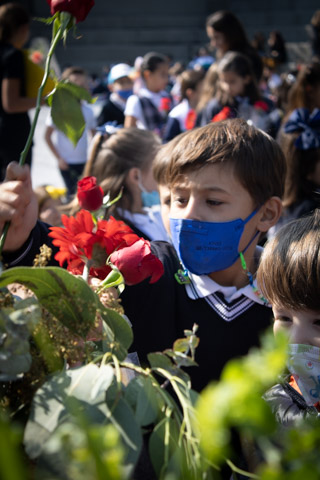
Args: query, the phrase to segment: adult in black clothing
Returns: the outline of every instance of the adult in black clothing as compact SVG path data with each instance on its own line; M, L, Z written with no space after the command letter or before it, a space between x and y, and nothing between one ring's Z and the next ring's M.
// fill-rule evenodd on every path
M133 82L129 75L131 74L132 69L129 65L121 63L123 64L118 64L111 68L108 78L108 87L111 93L102 108L97 120L98 127L108 122L112 122L118 125L124 125L124 112L127 98L133 94Z
M257 81L259 81L262 75L263 67L262 61L258 53L255 49L249 42L243 26L237 17L231 12L222 10L214 13L207 18L206 25L207 34L210 40L211 46L216 49L216 55L217 59L221 59L227 51L234 51L239 52L247 56L251 60L253 71L256 77Z
M6 167L12 161L18 161L21 153L24 147L30 131L30 121L27 111L36 106L36 99L27 98L25 95L25 79L23 54L21 49L28 39L29 35L29 30L30 18L28 13L22 5L17 3L8 3L0 7L0 82L1 86L0 105L0 182L4 179ZM30 148L26 161L30 166L31 162L31 148Z

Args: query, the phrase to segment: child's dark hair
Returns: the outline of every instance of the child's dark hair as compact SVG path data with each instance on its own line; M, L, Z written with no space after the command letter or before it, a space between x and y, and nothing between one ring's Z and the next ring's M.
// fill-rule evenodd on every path
M210 27L219 32L223 33L226 39L228 46L228 50L243 50L241 49L249 44L248 40L244 29L241 23L238 19L232 12L222 10L216 12L208 17L206 22L206 26Z
M190 171L194 171L213 164L222 164L232 169L243 186L248 192L257 206L262 206L272 195L282 198L286 168L285 160L282 150L275 140L265 133L248 124L245 120L238 118L213 123L187 132L176 145L171 152L171 157L167 170L167 181L169 186L178 181L180 176Z
M7 3L1 6L0 7L0 42L8 42L11 38L17 28L30 23L30 16L28 12L22 4L13 2L11 3Z
M257 279L262 292L272 305L277 305L296 310L307 310L320 311L320 212L317 208L312 215L305 216L284 225L266 245L263 252L257 274Z
M218 73L227 72L232 72L239 76L243 78L250 77L250 81L245 85L245 91L243 92L243 96L248 97L251 103L253 103L260 99L261 97L254 73L252 68L252 64L249 58L245 55L241 53L237 52L230 52L232 51L226 53L219 63L218 68ZM221 97L222 103L228 103L225 101L223 102ZM223 97L223 93L219 94Z
M204 78L205 74L203 70L185 70L180 76L180 86L181 98L183 99L187 98L187 94L186 93L188 89L196 90L196 89L198 85Z
M70 78L70 76L75 75L87 75L87 74L86 70L81 67L77 66L71 66L69 67L68 67L64 70L63 71L61 77L62 80L65 80Z
M169 64L168 63L168 58L164 55L160 53L154 52L148 52L143 58L143 60L140 69L141 76L144 77L144 72L148 70L148 71L152 72L156 71L159 65L165 63Z
M308 177L314 173L317 164L320 160L320 148L315 148L304 150L298 149L295 145L299 133L281 135L281 146L286 158L287 166L287 172L285 184L285 189L283 201L283 207L288 208L307 198L312 198L313 196L312 191L316 188L308 178Z
M286 117L296 108L308 108L311 112L314 107L314 99L313 88L319 86L320 86L320 61L315 61L302 67L298 74L295 82L289 92L288 97L288 104L287 108Z

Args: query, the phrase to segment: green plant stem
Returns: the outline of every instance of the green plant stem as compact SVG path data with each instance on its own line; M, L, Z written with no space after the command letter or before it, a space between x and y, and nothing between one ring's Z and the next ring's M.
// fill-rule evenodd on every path
M55 49L58 43L61 39L71 19L71 15L65 12L61 16L61 23L59 28L56 34L52 40L50 48L47 57L45 67L44 75L40 86L38 90L35 110L35 114L32 122L30 131L24 148L20 155L19 161L19 165L23 166L32 143L33 138L39 115L41 106L42 93L50 73L50 66L52 57ZM0 260L2 257L2 253L7 234L11 223L7 221L4 226L1 236L0 241Z

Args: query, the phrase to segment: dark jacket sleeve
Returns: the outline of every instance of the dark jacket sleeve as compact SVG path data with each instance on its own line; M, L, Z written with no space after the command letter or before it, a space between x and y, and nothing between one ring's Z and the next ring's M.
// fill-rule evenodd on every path
M58 252L58 248L54 246L50 237L48 237L50 225L38 220L34 228L31 232L27 240L20 249L14 252L4 252L2 261L6 269L7 268L18 266L32 266L34 258L40 251L40 247L44 244L48 245L52 250L52 254L49 265L54 266L58 266L58 262L54 259L54 255Z

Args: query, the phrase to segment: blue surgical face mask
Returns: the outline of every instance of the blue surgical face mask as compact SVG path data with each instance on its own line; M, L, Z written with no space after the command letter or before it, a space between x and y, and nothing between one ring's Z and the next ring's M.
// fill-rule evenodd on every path
M138 184L141 191L141 195L142 203L144 207L151 207L156 205L160 205L160 196L158 191L157 190L149 191L148 192L144 186L143 187L141 174L139 171L139 177Z
M131 89L127 89L129 90L119 90L116 92L123 100L127 100L133 93L133 90Z
M160 203L160 199L159 192L155 190L150 192L144 191L141 192L141 195L143 206L148 207L150 207L161 204Z
M227 269L235 263L239 257L238 246L246 223L257 213L258 209L255 209L244 221L240 218L227 222L205 222L196 220L182 219L170 219L170 226L173 244L184 267L192 273L199 275L203 275ZM246 247L242 253L246 250L259 233L257 232Z

